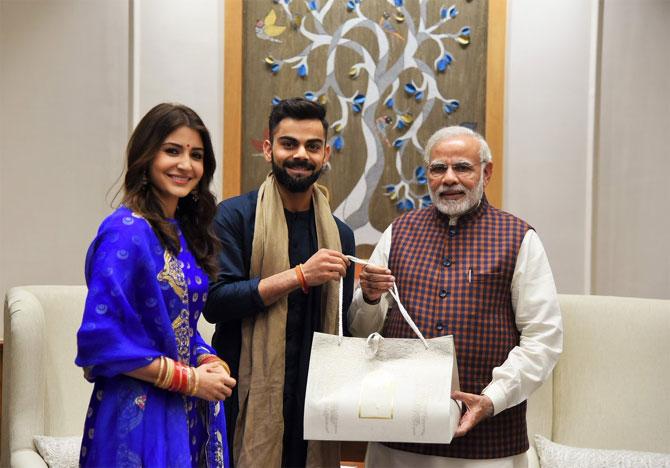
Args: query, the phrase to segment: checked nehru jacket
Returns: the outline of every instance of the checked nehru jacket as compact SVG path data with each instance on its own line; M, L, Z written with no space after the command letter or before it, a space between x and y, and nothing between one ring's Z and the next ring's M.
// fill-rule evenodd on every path
M502 364L512 349L519 344L520 332L516 329L511 300L511 283L520 246L527 231L532 228L523 221L489 205L485 197L476 209L459 218L457 224L450 226L447 218L433 206L409 212L393 222L389 266L395 277L402 302L426 338L450 334L454 336L461 391L479 394L491 380L493 368ZM502 458L524 452L528 449L526 422L526 401L481 422L464 437L454 438L450 445L390 443L384 445L397 449L430 455L474 459ZM388 312L383 331L384 337L411 338L415 336L395 306Z

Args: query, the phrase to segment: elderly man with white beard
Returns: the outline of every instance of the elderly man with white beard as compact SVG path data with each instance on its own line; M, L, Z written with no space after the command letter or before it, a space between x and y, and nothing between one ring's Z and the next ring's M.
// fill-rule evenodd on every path
M537 234L527 223L490 205L484 193L493 171L492 157L486 141L478 134L464 127L447 127L437 131L426 144L425 156L432 206L407 213L395 220L383 234L370 259L360 275L360 286L355 293L348 317L350 330L354 336L366 336L379 330L384 337L411 338L416 337L402 317L388 291L395 281L402 302L426 338L450 334L454 336L461 390L451 396L462 402L465 409L451 444L369 443L366 461L366 467L527 467L526 399L550 374L562 350L562 321L553 278L546 254Z

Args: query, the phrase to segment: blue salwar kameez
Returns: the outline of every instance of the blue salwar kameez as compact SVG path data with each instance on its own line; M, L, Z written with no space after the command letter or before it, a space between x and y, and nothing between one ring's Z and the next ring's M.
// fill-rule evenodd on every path
M85 421L80 460L82 466L148 467L229 466L223 402L211 402L158 388L151 384L123 374L145 366L162 355L196 368L199 354L216 354L204 341L196 329L207 296L208 278L195 261L176 221L181 247L177 256L164 248L148 222L122 205L104 220L87 254L85 271L88 291L82 324L77 336L78 348L76 364L84 368L87 378L95 383Z

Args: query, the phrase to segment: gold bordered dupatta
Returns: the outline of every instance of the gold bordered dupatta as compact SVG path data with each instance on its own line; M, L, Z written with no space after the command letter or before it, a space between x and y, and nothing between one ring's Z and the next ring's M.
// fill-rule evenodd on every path
M285 332L288 298L284 296L268 308L267 312L245 319L242 324L242 338L238 382L239 413L235 430L233 451L236 467L243 468L255 466L280 467L282 459L283 429L283 402L285 355ZM271 173L260 188L258 194L250 270L250 277L266 278L290 268L288 253L288 232L282 200L274 177ZM312 199L314 208L318 247L342 251L338 228L332 215L328 201L320 190L314 189ZM338 281L330 281L322 286L321 309L322 332L336 334L338 325ZM339 466L339 442L309 441L307 460L307 466Z

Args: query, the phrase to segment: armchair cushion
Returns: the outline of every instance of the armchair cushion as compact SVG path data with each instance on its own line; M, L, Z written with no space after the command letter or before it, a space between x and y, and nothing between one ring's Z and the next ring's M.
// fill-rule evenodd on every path
M572 447L555 443L540 435L535 435L535 447L539 456L541 468L571 468L575 467L590 468L611 467L615 466L619 468L643 468L670 467L670 454L623 450L614 450L583 448Z
M33 439L38 452L50 468L75 468L79 466L79 454L81 446L82 437L78 436L66 437L56 437L37 435Z

